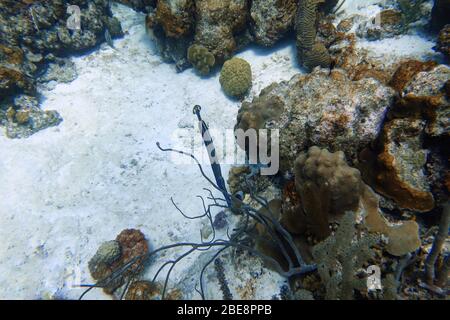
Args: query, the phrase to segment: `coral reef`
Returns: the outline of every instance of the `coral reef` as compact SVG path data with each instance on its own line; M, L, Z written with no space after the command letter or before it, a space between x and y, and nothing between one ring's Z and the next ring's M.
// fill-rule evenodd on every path
M251 87L252 83L252 73L250 64L246 61L242 59L238 58L232 58L224 63L223 67L220 74L220 83L223 89L226 94L232 97L241 97L246 94Z
M378 198L372 190L368 187L364 186L361 199L365 212L365 224L370 232L379 233L383 234L388 238L388 242L386 246L386 251L392 255L400 257L416 250L421 246L421 243L419 233L419 225L414 221L404 221L400 224L394 225L389 224L379 210Z
M36 97L20 94L15 97L11 103L6 103L4 108L0 110L0 125L5 127L6 131L6 136L10 138L26 138L39 131L59 124L63 120L56 111L48 110L43 110L39 108L39 104Z
M218 62L222 63L231 57L237 48L237 42L235 37L246 29L248 10L248 1L244 0L198 0L196 3L196 19L195 42L207 48L215 57Z
M311 69L318 65L329 67L332 61L324 45L315 41L317 13L321 10L321 14L328 12L337 4L337 0L311 0L298 2L293 0L272 0L268 1L226 0L222 1L214 0L158 0L154 11L150 11L146 19L146 26L150 34L154 36L161 54L166 61L175 62L177 68L180 72L190 66L186 62L186 50L194 43L202 46L215 56L216 65L220 65L232 57L235 52L253 42L268 47L272 46L292 31L297 29L299 54L300 60L307 68Z
M448 160L444 160L443 164L434 162L446 153L445 148L442 147L449 135L449 112L450 104L443 91L445 85L450 75L450 68L440 65L430 69L427 65L424 71L416 74L409 79L405 76L403 80L399 77L393 79L393 84L399 89L403 87L400 98L396 101L389 113L388 118L378 139L374 153L361 154L362 163L367 161L364 175L364 179L380 193L393 200L402 208L424 212L430 211L435 207L436 201L432 191L438 194L443 187L441 181L445 181L444 173L448 170ZM435 166L444 170L431 170ZM399 68L407 71L408 66ZM430 149L434 151L430 157ZM435 178L429 179L431 174ZM438 201L445 201L445 197ZM376 159L375 164L372 159Z
M418 73L432 70L433 68L437 66L437 63L433 61L424 62L416 60L407 60L401 64L395 72L390 81L389 85L394 88L397 92L402 93L405 88L412 80Z
M377 17L369 21L365 21L358 26L356 33L359 37L367 38L369 40L377 40L396 36L401 34L405 31L403 29L402 12L392 9L388 9L381 11Z
M295 171L295 183L298 194L300 195L304 213L311 232L321 241L330 234L329 223L341 216L347 211L356 211L359 205L359 200L362 184L359 171L348 166L343 152L330 153L317 147L311 147L308 152L300 154L296 160L294 165Z
M316 41L316 37L317 29L316 24L318 7L319 3L325 2L325 0L306 0L299 2L298 12L296 20L297 42L298 57L301 64L305 66L309 70L311 70L317 66L328 68L331 64L331 59L328 51L322 43Z
M384 86L372 78L365 78L358 81L351 81L343 71L337 70L330 72L326 70L316 70L308 75L296 75L290 81L272 85L261 91L259 97L255 98L251 104L243 103L238 115L235 129L280 129L280 166L282 170L292 169L296 156L307 147L314 145L327 148L331 151L341 150L352 163L356 161L357 153L376 138L380 130L387 108L392 104L395 94L393 89Z
M132 229L128 229L121 232L114 241L109 241L102 244L88 264L91 276L101 284L106 294L113 294L118 288L122 286L129 277L138 275L142 271L144 258L149 252L149 247L144 235L138 230ZM123 267L130 263L132 264L127 267L127 271L115 276L114 272L118 269Z
M188 60L201 75L208 75L211 71L211 70L215 63L214 55L209 52L205 47L198 45L194 44L188 48Z
M7 126L7 136L14 138L26 137L45 128L56 125L61 121L56 112L44 112L34 105L30 113L30 120L22 124L26 125L33 124L33 128L17 126L13 128L3 119L4 111L10 107L19 110L21 106L15 104L15 97L24 94L32 96L36 96L36 79L40 74L45 73L48 63L53 61L55 56L64 56L76 52L83 52L94 47L104 41L106 29L114 37L122 36L122 29L119 21L113 17L107 0L89 1L83 0L71 1L70 5L76 5L80 8L81 18L81 30L69 30L67 26L68 16L66 10L70 2L63 0L54 1L4 1L0 3L0 93L2 97L0 104L0 122Z
M194 26L195 2L192 0L159 0L156 5L155 18L156 22L162 27L166 36L173 38L180 38L189 34L193 31Z
M297 9L297 1L293 0L253 0L251 4L250 12L252 33L254 34L255 42L264 46L272 46L279 40L286 35L286 33L292 30L294 26Z

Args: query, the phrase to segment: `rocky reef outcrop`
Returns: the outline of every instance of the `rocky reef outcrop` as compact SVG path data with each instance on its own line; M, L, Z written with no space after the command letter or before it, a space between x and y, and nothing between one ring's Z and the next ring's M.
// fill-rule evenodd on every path
M442 64L432 68L426 67L424 71L417 73L410 78L406 85L401 85L402 90L389 114L377 143L376 152L372 153L361 153L362 159L368 162L365 177L378 192L394 200L400 207L418 211L430 211L436 206L436 200L432 193L440 195L438 202L445 202L449 197L442 192L445 179L445 174L448 170L448 152L444 146L448 143L450 126L449 119L450 106L448 98L444 90L450 76L450 69ZM407 68L401 66L396 73L401 73L401 68ZM369 159L376 159L375 163Z
M118 37L122 35L122 31L120 23L112 14L107 0L98 0L92 1L80 0L74 1L56 0L54 1L1 1L0 7L0 124L7 128L7 136L14 138L26 137L44 128L58 124L61 120L56 112L44 112L38 106L36 95L37 78L46 72L49 63L55 62L55 57L62 57L77 52L81 52L91 49L105 40L106 32L112 37ZM16 117L12 117L11 113L28 113L28 121L21 121ZM75 6L72 11L68 9L70 5ZM22 103L25 99L30 103ZM73 27L69 22L75 22ZM80 23L79 30L76 22Z
M295 30L299 39L299 56L308 68L319 65L328 67L331 62L324 46L314 40L309 42L311 35L315 38L317 18L319 10L328 11L338 2L334 0L315 0L311 1L275 0L266 1L228 0L221 1L213 0L157 0L156 9L148 13L146 25L149 32L157 42L161 55L169 62L174 62L178 70L182 71L190 66L186 58L187 49L193 44L203 46L214 55L217 65L221 65L238 50L253 42L266 47L272 46Z
M250 10L251 26L252 33L254 34L255 42L264 46L272 46L289 32L293 30L298 6L298 1L292 0L257 0L252 1Z
M352 162L356 161L358 153L378 136L387 110L392 104L395 94L394 90L381 84L373 78L365 78L358 81L351 81L344 71L338 70L329 71L325 69L318 69L307 75L295 75L291 80L272 85L264 89L251 103L245 101L240 108L235 129L280 129L280 160L282 169L292 169L294 161L299 152L312 145L327 148L331 151L343 151L348 159Z

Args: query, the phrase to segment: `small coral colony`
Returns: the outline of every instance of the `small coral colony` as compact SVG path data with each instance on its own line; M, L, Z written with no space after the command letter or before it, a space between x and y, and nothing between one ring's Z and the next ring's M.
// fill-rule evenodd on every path
M219 275L224 298L232 298L222 264L234 263L218 256L225 249L243 251L264 261L264 266L286 277L285 299L448 299L450 205L448 197L450 190L449 154L450 92L450 0L380 1L378 16L372 20L357 14L340 16L345 1L329 0L123 0L119 2L146 13L145 25L163 60L174 64L179 72L191 67L205 82L220 71L219 81L224 93L234 101L241 101L234 130L279 130L279 171L274 177L258 174L258 167L238 166L230 169L226 192L233 200L231 205L223 204L224 213L237 217L238 225L224 242L211 242L209 247L201 244L191 244L192 251L208 248ZM58 0L35 5L35 21L25 14L31 1L3 1L0 19L4 30L0 39L0 93L5 97L0 114L0 124L11 138L24 137L60 122L58 112L40 111L36 98L36 71L66 51L83 51L105 40L105 29L113 38L123 36L120 24L112 16L107 1L71 1L88 11L85 18L92 22L82 35L68 31L64 22L66 1ZM116 240L105 242L89 262L90 273L104 291L126 299L180 299L185 293L170 284L169 273L163 281L139 277L146 265L169 247L151 251L142 233L137 230L124 230ZM252 86L251 62L233 56L251 44L273 48L282 38L296 41L298 74L290 80L271 84L250 100L246 98ZM435 40L436 59L387 58L379 60L357 43L361 41L376 41L411 34L418 30ZM20 28L11 28L13 21L21 21ZM204 217L214 219L208 209ZM238 145L248 152L246 143ZM205 299L203 288L198 292Z

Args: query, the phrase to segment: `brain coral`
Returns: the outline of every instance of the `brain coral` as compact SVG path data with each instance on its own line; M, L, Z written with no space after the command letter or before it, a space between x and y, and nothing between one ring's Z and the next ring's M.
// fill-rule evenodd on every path
M220 75L220 83L223 89L227 95L234 97L240 97L246 94L250 88L252 84L252 75L251 68L250 64L246 61L242 59L238 58L234 58L225 62Z
M188 60L201 75L206 75L210 73L211 69L215 63L215 59L213 54L209 52L206 48L200 45L194 45L190 46L188 50Z

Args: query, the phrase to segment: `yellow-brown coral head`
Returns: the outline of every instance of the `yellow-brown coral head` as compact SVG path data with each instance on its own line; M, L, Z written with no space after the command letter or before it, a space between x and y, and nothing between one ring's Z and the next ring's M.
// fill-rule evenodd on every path
M358 208L362 182L359 170L348 166L346 162L344 153L340 151L332 153L325 149L321 149L317 147L311 147L308 152L300 154L295 163L296 188L300 195L305 194L304 190L305 186L314 186L314 188L328 194L329 202L329 209L331 214L342 214L348 211L354 211ZM303 201L307 200L302 197Z
M252 83L252 73L250 64L246 61L242 59L238 58L233 58L225 62L221 72L220 79L220 83L223 89L226 94L232 97L241 97L245 95L251 87Z
M213 54L208 51L208 49L203 46L194 44L188 48L188 60L200 74L204 76L210 73L212 68L215 64L215 58Z

